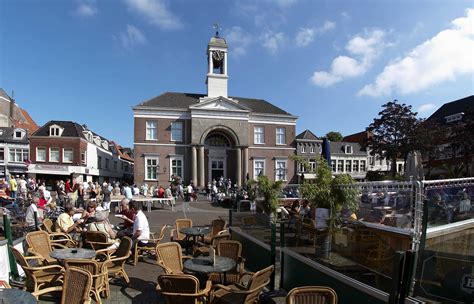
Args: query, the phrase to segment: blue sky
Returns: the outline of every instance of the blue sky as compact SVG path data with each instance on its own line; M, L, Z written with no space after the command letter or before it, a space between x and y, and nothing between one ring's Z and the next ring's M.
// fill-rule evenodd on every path
M298 116L297 132L309 129L319 136L335 129L345 135L364 130L381 109L381 104L394 99L412 105L421 117L427 117L443 103L474 94L474 6L471 1L448 0L442 1L371 1L262 0L258 1L124 0L1 0L0 6L0 85L8 94L14 89L17 102L28 111L39 125L51 120L72 120L88 126L94 131L125 146L133 145L133 119L132 106L167 91L205 93L206 47L213 32L212 23L220 22L222 36L227 39L229 46L229 95L265 99Z

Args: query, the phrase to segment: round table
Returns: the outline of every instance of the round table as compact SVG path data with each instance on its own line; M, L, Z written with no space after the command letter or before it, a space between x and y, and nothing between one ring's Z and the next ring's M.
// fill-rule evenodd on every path
M91 249L79 248L69 248L65 249L57 249L53 250L50 254L51 257L59 260L76 259L91 259L95 257L96 256L96 252L95 251Z
M236 265L236 261L227 257L215 256L215 260L214 264L210 257L199 257L191 259L185 261L183 265L184 269L195 273L200 274L206 277L211 273L223 273L224 277L224 281L223 284L226 285L226 272L233 269Z
M202 239L202 242L204 242L204 235L209 234L210 232L210 228L208 227L189 227L187 228L183 228L179 230L181 234L182 233L186 235L185 239L186 253L187 254L189 254L189 238L193 236L193 240L195 244L196 243L196 239L199 235Z
M23 290L15 289L3 288L1 289L0 290L0 303L9 304L23 303L27 304L32 303L37 303L37 301L35 297L29 292Z

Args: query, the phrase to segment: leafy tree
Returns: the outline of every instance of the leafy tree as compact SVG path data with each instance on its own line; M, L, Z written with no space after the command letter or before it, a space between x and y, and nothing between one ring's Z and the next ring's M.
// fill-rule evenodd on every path
M405 159L408 153L416 148L412 143L413 133L416 129L419 121L416 117L417 113L412 111L412 105L400 104L395 100L382 105L383 110L378 113L379 117L375 119L368 129L373 135L368 142L372 155L380 155L392 161L391 170L392 177L396 177L396 161L399 156Z
M325 136L329 141L336 142L341 142L343 139L342 133L334 131L329 131Z
M275 213L278 206L279 202L278 198L281 193L282 181L276 181L274 182L270 181L268 177L264 175L258 177L257 181L249 182L250 188L255 190L255 197L261 199L256 199L257 204L262 210L268 214Z

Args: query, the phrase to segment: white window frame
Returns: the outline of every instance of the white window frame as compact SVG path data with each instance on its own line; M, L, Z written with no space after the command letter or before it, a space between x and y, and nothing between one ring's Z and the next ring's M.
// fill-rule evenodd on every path
M159 161L159 157L157 156L146 156L144 160L145 162L145 180L148 181L154 181L158 180L159 175L158 173ZM149 171L148 160L156 160L156 164L151 164L151 167L156 169L155 173L155 177L149 177Z
M0 161L3 162L5 161L5 151L6 151L5 147L0 147Z
M24 136L24 131L17 129L13 131L15 132L14 133L13 135L14 139L22 139ZM18 132L20 136L17 136L17 134Z
M29 149L19 148L13 148L9 147L8 150L8 158L9 162L16 163L24 163L25 159L24 158L24 154L26 154L26 159L29 159ZM13 151L13 159L11 158L12 154L11 154ZM17 160L17 156L20 156L19 160L18 158Z
M182 155L177 155L173 156L170 156L169 167L169 178L171 179L172 176L177 174L173 171L174 167L179 167L177 166L173 166L173 161L179 160L180 162L181 160L181 175L176 175L179 176L183 179L184 171L184 156Z
M303 154L307 153L306 152L306 147L302 145L300 148L300 152Z
M353 168L353 172L359 172L359 166L360 160L353 160L352 166Z
M98 156L97 159L97 169L102 169L102 156Z
M254 126L254 144L265 144L265 131L264 126Z
M366 160L360 160L359 165L360 167L359 168L361 172L365 172L367 170L366 165Z
M331 166L332 172L336 172L337 164L336 165L336 160L331 160Z
M81 162L82 164L86 164L87 162L87 151L85 150L81 152ZM84 159L83 157L84 154Z
M276 136L276 145L286 145L286 129L283 127L277 127L275 132Z
M259 174L256 173L256 163L259 162L263 163L262 171L262 175L265 175L266 164L266 160L263 158L254 158L253 161L253 179L257 180L256 179L258 178Z
M353 154L353 147L350 145L346 145L345 148L345 154Z
M337 169L336 167L337 171L335 172L344 172L344 160L338 159L337 160ZM339 166L341 165L341 170L339 170Z
M49 132L49 136L52 137L60 137L62 133L62 128L56 125L52 125L51 127L50 125Z
M345 162L344 167L345 165L345 172L352 172L352 160L347 160L346 158Z
M275 159L275 181L279 181L279 180L283 181L287 181L288 175L288 160L286 159L277 159L279 158ZM281 178L281 172L278 171L284 170L283 171L283 178ZM278 165L283 163L285 165L282 167L278 167L280 166Z
M36 162L46 162L47 160L47 148L45 147L37 147L36 150ZM44 159L39 159L39 150L43 150L44 152Z
M310 153L314 154L315 152L314 146L311 146L310 149Z
M146 133L145 138L147 140L158 140L158 131L157 133L158 126L158 122L153 120L147 120L145 124ZM154 132L152 135L152 130L154 130ZM151 125L154 124L154 126ZM152 136L153 135L155 136Z
M71 148L63 148L63 156L62 154L63 159L63 163L73 163L74 159L74 150ZM66 150L71 151L71 160L66 160L65 154L66 156Z
M171 123L171 135L170 137L171 141L179 142L183 142L183 122L181 121L176 121ZM173 130L174 131L180 131L179 138L174 138ZM177 126L180 125L180 128L177 128L175 129L173 128Z
M62 150L58 147L50 147L49 150L49 162L58 163L60 162L61 153L60 150ZM57 154L58 158L57 160L52 160L52 152L53 150L57 150Z
M312 172L314 172L316 169L316 160L314 159L312 159L308 161L309 166L309 170Z

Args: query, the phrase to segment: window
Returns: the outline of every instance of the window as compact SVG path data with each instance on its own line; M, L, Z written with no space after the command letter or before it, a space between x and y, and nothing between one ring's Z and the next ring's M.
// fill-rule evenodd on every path
M303 153L306 153L306 147L305 146L301 146L300 150L302 154Z
M254 127L254 144L264 144L264 127Z
M113 170L116 171L117 171L118 165L117 161L114 161L114 165Z
M175 122L171 123L171 141L177 141L179 142L183 141L183 123L181 122Z
M254 160L254 179L256 179L259 177L257 176L265 175L265 162L262 158L261 160Z
M173 176L178 177L183 177L183 157L181 156L177 156L179 157L171 157L170 160L170 169L171 167L170 173L170 177Z
M366 171L366 162L365 160L361 160L360 163L360 171Z
M82 151L81 154L81 163L85 164L87 161L87 156L86 151Z
M129 168L129 163L125 163L125 167L124 170L125 172L129 172L130 166Z
M339 172L343 172L343 168L344 162L343 160L338 160L337 163L337 171Z
M303 173L306 172L305 169L305 167L303 163L299 163L298 166L298 171L299 173Z
M370 156L369 159L369 163L371 166L375 165L375 158L372 156Z
M98 169L102 169L102 157L100 156L98 156L97 161L97 167Z
M49 155L49 161L52 162L59 162L60 160L60 149L58 148L50 148Z
M2 146L0 149L0 161L4 161L5 159L4 149Z
M348 172L352 172L352 160L346 160L345 163L345 171Z
M66 163L72 163L73 161L73 149L70 148L66 149L67 148L63 149L63 162Z
M348 154L352 154L353 152L352 146L348 145L346 145L345 148L345 153Z
M397 167L398 165L397 172L400 173L403 171L403 164L398 164Z
M21 131L15 131L14 136L14 138L19 139L21 139L23 136L23 132Z
M110 159L107 159L106 157L105 162L105 169L108 170L109 168Z
M9 148L9 160L10 162L14 162L21 163L27 161L29 157L29 151L28 149L14 148Z
M314 172L316 168L316 161L314 159L310 159L309 162L309 167L310 171Z
M287 161L285 160L276 160L275 167L275 180L278 181L278 180L285 181L287 180L287 174L286 176L287 170Z
M359 160L354 160L353 163L353 172L355 172L359 171Z
M310 149L310 153L315 153L315 151L314 146L311 146Z
M159 163L158 157L146 157L145 160L145 176L146 180L157 180L158 174L158 161Z
M155 121L146 121L146 140L157 140L157 122Z
M285 128L276 128L276 144L278 145L282 145L286 144L285 135Z
M61 128L57 126L51 126L49 132L49 136L57 137L61 136Z
M336 161L335 160L331 160L331 167L333 172L336 172Z
M45 162L46 160L46 148L42 148L38 147L37 150L36 157L36 161L39 162Z

